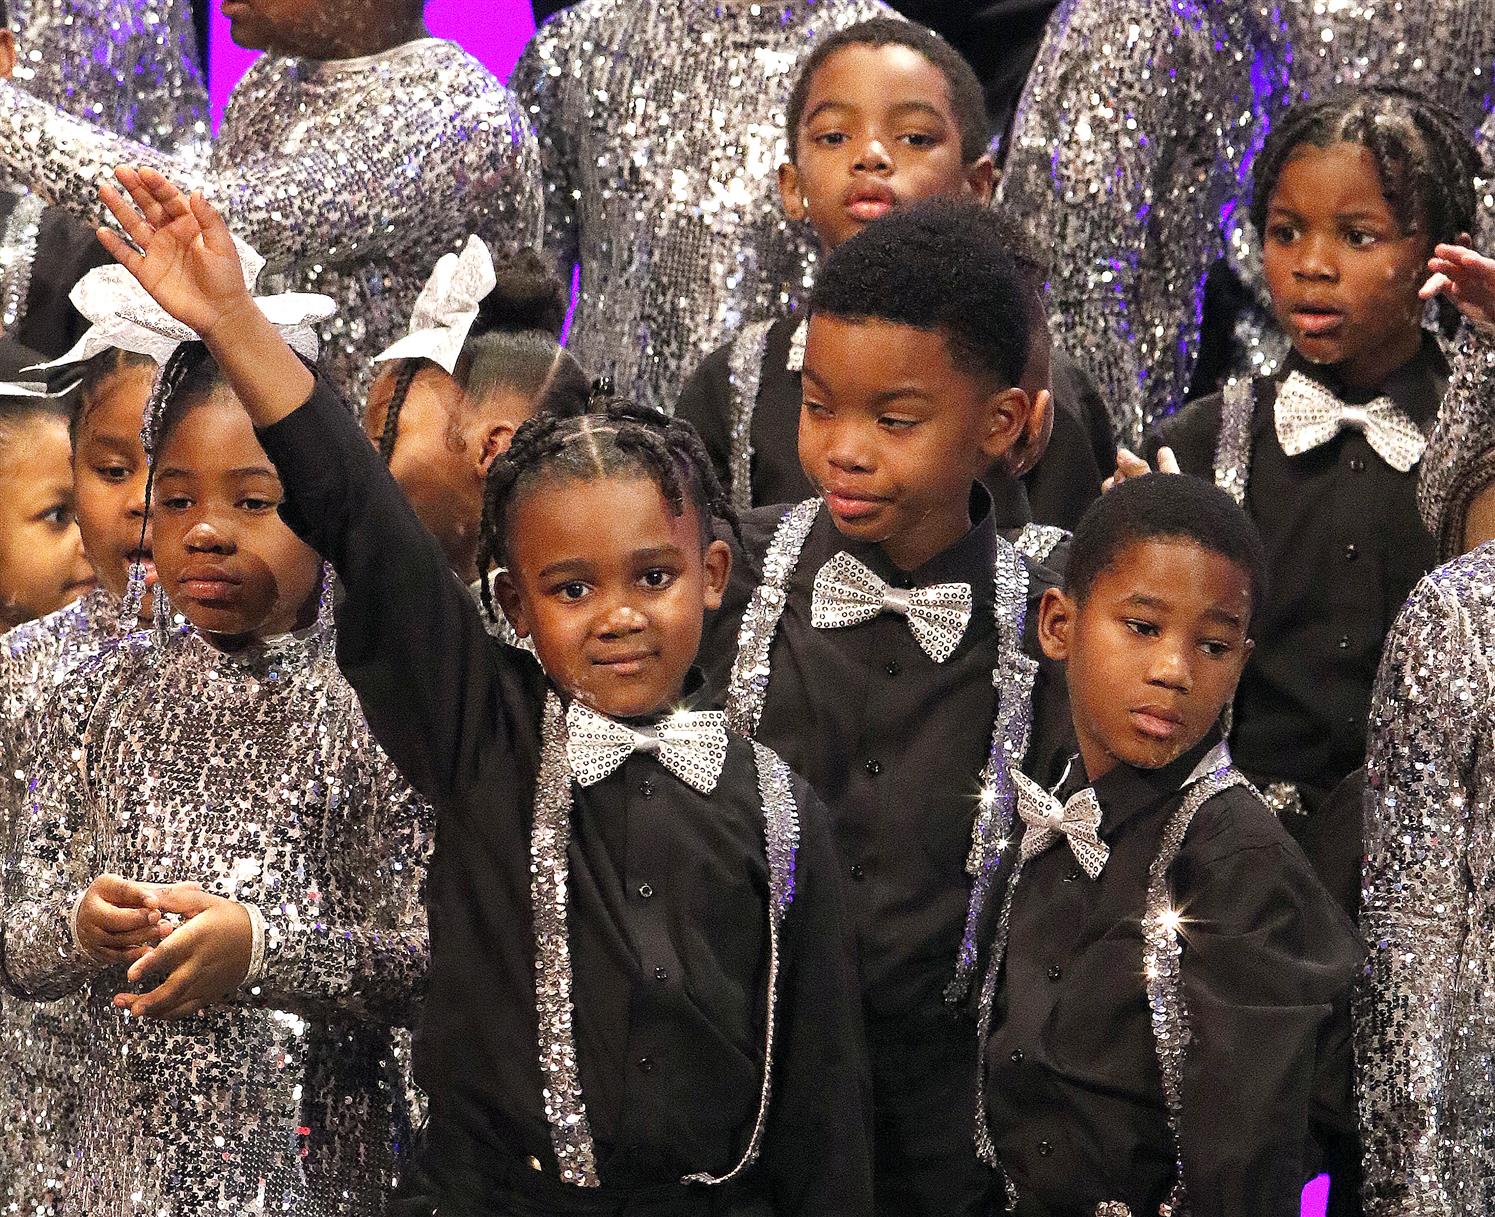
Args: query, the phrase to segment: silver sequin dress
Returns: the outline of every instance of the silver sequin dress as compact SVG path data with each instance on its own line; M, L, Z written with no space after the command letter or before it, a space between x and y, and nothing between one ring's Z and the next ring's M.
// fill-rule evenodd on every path
M1433 572L1416 587L1387 642L1371 714L1362 931L1371 948L1372 968L1359 996L1355 1022L1357 1082L1365 1165L1364 1204L1368 1217L1484 1217L1495 1209L1495 747L1495 547L1487 545Z
M1136 443L1144 426L1182 404L1197 353L1204 278L1211 263L1223 252L1226 211L1235 195L1258 109L1251 88L1249 49L1222 42L1208 6L1196 0L1065 0L1054 13L1018 109L997 205L1051 262L1049 300L1055 331L1100 389L1120 440Z
M82 1047L81 999L74 994L53 1003L32 1003L6 998L0 1008L0 1212L40 1216L51 1212L75 1135ZM122 638L118 599L100 588L47 617L21 625L0 637L0 773L6 782L0 793L6 858L16 845L14 813L22 806L29 777L31 751L45 728L43 709L52 692L78 664L89 662Z
M18 41L19 60L14 79L36 96L112 132L167 150L184 149L208 140L210 134L208 100L189 0L11 0L9 10Z
M404 333L415 297L439 255L459 250L471 233L483 237L497 251L538 245L540 231L540 192L536 143L511 94L482 66L453 43L427 37L360 60L317 61L261 56L237 86L206 160L168 157L64 114L13 86L0 84L0 165L46 197L92 217L98 213L96 187L118 163L154 165L185 189L197 188L224 211L231 228L268 260L261 292L296 290L325 293L339 304L338 314L321 328L327 367L353 401L363 402L372 356Z
M431 821L371 737L353 693L336 668L330 624L232 656L216 651L194 633L133 635L100 661L80 668L51 704L49 739L36 761L42 784L28 801L25 840L7 895L4 956L8 984L34 997L53 998L83 988L89 1036L77 1068L82 1094L75 1162L67 1177L65 1212L100 1217L268 1213L362 1217L379 1213L408 1130L405 1071L394 1023L409 1021L422 987L428 951L421 889ZM101 969L75 947L68 917L78 891L106 869L150 882L198 880L208 891L259 907L267 926L263 977L231 1003L178 1023L127 1019L109 1001L124 984L121 968Z
M652 0L583 0L544 25L524 52L510 81L539 135L545 182L546 244L568 281L573 263L582 269L570 347L589 374L611 376L619 393L671 411L688 374L741 323L781 312L808 289L814 258L808 231L789 226L777 199L776 172L787 153L783 111L803 57L819 36L862 20L895 14L878 0Z

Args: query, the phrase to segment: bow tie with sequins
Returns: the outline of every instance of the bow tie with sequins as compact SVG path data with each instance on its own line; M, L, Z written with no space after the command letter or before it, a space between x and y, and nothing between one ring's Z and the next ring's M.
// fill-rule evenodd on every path
M1021 843L1021 860L1026 862L1044 852L1063 838L1067 840L1075 858L1092 880L1099 877L1109 856L1109 848L1098 836L1102 812L1093 788L1087 786L1063 803L1019 771L1012 775L1016 791L1017 810L1026 827Z
M1275 430L1284 453L1295 457L1330 441L1342 429L1359 430L1376 453L1392 468L1406 474L1419 462L1428 444L1422 430L1388 396L1380 396L1362 407L1345 403L1323 385L1300 372L1293 372L1280 388L1275 405Z
M813 587L811 618L813 627L827 629L843 628L866 622L887 611L905 617L918 645L937 663L943 663L955 652L968 626L972 611L972 590L968 583L939 584L917 589L895 589L844 550L823 566L816 576Z
M653 755L669 772L704 795L712 792L719 779L727 751L726 717L721 711L679 711L668 716L656 726L639 730L599 714L575 700L567 710L567 757L575 780L585 788L615 772L634 751Z

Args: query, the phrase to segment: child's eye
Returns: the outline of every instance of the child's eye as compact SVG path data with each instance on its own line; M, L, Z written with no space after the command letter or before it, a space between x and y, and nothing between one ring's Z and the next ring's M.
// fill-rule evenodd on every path
M130 470L123 465L118 463L95 466L95 471L102 480L112 483L120 483L126 480L130 475Z
M568 602L576 602L585 596L587 592L587 585L580 581L570 581L557 586L553 591L562 600Z
M72 524L75 517L71 504L57 504L50 508L41 515L41 520L53 527L60 529L66 528Z
M192 507L192 501L189 497L182 495L166 496L157 500L157 506L170 511L182 511Z
M1216 640L1205 640L1200 643L1201 650L1212 658L1222 658L1231 652L1233 648L1229 643Z
M934 146L938 142L937 137L925 132L911 132L902 137L910 146L922 148Z
M917 425L920 420L891 416L883 416L879 418L879 425L887 429L897 431L906 431Z
M828 147L838 147L846 141L847 137L845 133L838 131L827 131L814 136L814 141Z
M1292 224L1280 223L1269 227L1268 232L1269 238L1278 244L1289 244L1299 235L1297 228Z
M806 399L802 402L803 410L813 416L818 417L824 417L829 416L830 412L829 408L819 402Z
M278 506L279 502L261 497L249 496L240 500L239 505L241 509L254 513L261 513L272 510Z
M1156 624L1140 619L1127 619L1125 623L1128 629L1139 636L1151 638L1159 636L1160 630Z
M1375 244L1378 240L1377 234L1359 229L1351 229L1346 232L1346 239L1352 248L1365 248Z
M654 568L644 573L640 580L644 586L652 590L662 590L672 585L676 577L674 572L661 568Z

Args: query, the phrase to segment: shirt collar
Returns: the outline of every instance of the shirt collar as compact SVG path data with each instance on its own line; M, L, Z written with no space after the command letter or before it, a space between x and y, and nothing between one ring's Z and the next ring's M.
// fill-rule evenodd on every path
M1198 765L1220 741L1221 735L1217 727L1211 730L1196 746L1162 768L1149 770L1121 763L1093 783L1085 782L1083 762L1076 756L1055 792L1055 796L1063 803L1087 785L1092 785L1102 810L1101 832L1107 837L1132 818L1173 798L1179 791Z

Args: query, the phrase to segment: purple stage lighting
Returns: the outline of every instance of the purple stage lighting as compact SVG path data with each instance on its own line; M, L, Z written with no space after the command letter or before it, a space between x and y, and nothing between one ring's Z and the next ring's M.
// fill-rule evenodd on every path
M527 0L427 0L426 22L433 35L457 42L505 81L522 49L534 30L533 12ZM257 55L236 46L230 37L229 24L215 0L210 19L210 89L216 128L231 90Z

